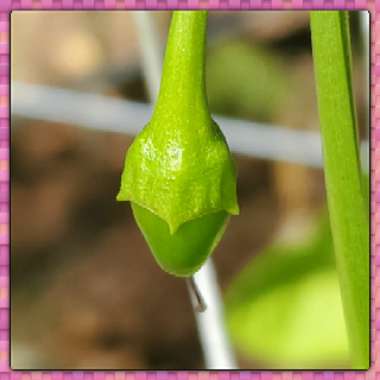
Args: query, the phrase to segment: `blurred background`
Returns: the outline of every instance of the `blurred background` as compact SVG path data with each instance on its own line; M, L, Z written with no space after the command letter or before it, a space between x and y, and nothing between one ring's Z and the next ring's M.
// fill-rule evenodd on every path
M146 78L147 63L143 57L143 35L136 22L136 12L82 12L14 11L11 20L12 122L11 137L11 363L13 369L200 369L205 367L195 319L184 280L165 274L155 263L132 217L129 202L115 202L125 153L135 134L149 120L150 112ZM230 142L238 170L238 192L241 214L232 218L223 239L213 255L219 284L224 298L226 326L240 368L344 368L349 366L348 349L327 216L310 41L308 12L217 12L209 13L207 72L207 88L210 108ZM368 21L362 12L351 12L354 89L363 150L368 140ZM163 53L171 12L150 12L156 40Z

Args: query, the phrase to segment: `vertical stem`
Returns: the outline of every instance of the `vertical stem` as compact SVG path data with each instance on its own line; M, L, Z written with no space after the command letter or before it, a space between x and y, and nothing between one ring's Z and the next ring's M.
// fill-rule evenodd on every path
M153 118L157 115L164 113L169 109L175 109L179 112L183 112L193 115L199 114L208 117L208 111L205 84L205 52L207 25L207 11L175 11L172 16L166 49L162 78L159 95L154 111Z
M352 366L357 369L367 369L369 365L369 216L362 188L362 176L358 151L358 142L355 111L351 80L351 57L348 18L347 12L331 11L311 11L311 29L314 64L323 148L326 187L329 212L345 317L352 357Z
M222 297L218 284L213 263L210 257L204 266L195 275L193 280L198 286L199 290L205 298L208 306L204 312L200 313L194 310L200 340L205 359L206 369L237 369L237 363L226 330L224 316ZM153 56L158 57L160 48L157 44L158 42L152 34L154 31L154 24L149 14L144 12L145 16L136 15L136 24L139 29L139 33L143 58L143 60L149 60ZM156 96L156 92L157 74L161 65L159 61L155 60L156 67L153 69L153 65L143 65L148 69L153 70L150 74L144 72L151 99L153 101ZM204 25L201 29L202 39L202 55L204 55L206 24L205 24L207 16L204 12L197 12L202 14ZM202 74L204 68L204 64L198 60ZM156 51L156 55L148 51L148 46ZM204 75L203 73L200 84L204 86ZM193 13L186 10L187 14ZM174 16L178 13L183 12L174 12ZM140 21L143 16L143 22ZM150 24L149 28L146 26Z

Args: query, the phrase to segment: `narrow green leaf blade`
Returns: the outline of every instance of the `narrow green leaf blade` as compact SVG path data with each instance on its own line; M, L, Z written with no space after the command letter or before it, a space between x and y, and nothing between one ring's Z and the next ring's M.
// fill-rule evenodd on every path
M314 63L323 148L325 175L329 212L345 316L352 356L352 367L358 369L367 369L369 365L369 216L362 186L362 178L358 150L356 120L351 81L351 57L348 20L348 13L339 11L311 11L311 28Z

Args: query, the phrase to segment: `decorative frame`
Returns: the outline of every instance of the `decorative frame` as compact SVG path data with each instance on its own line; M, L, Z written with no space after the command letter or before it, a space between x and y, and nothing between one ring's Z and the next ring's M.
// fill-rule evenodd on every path
M0 0L0 380L294 380L380 380L380 0ZM9 353L10 305L10 173L9 165L10 151L10 13L14 10L146 10L196 9L197 8L227 10L301 10L324 9L369 10L370 14L370 31L371 47L370 51L371 129L371 157L370 161L371 181L371 360L371 368L367 371L245 371L148 371L34 371L14 371L10 369Z

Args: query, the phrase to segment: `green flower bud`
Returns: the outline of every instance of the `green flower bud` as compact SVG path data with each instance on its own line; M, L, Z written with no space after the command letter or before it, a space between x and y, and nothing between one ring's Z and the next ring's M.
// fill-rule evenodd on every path
M131 202L135 218L158 263L165 271L178 276L189 276L199 269L220 240L230 214L237 215L239 211L236 196L236 174L233 162L223 134L209 114L205 89L204 66L204 58L207 12L203 11L176 11L173 16L170 28L159 97L151 120L137 136L128 151L122 176L121 188L116 200Z

